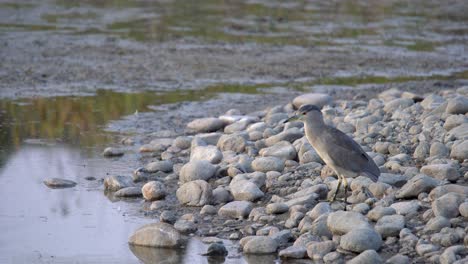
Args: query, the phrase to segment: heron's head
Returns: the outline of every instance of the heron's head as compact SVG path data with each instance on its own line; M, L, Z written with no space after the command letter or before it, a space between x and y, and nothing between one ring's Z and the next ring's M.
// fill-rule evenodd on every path
M299 120L304 122L307 120L318 120L322 119L322 114L320 108L314 105L306 104L308 105L303 105L297 110L296 114L285 121L284 123Z

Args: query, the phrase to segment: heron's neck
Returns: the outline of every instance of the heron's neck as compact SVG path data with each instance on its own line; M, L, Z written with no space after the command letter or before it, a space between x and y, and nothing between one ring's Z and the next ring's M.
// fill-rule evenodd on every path
M311 142L318 138L318 137L320 133L326 125L323 120L324 119L319 118L315 118L312 120L307 120L307 122L305 122L305 132L307 137Z

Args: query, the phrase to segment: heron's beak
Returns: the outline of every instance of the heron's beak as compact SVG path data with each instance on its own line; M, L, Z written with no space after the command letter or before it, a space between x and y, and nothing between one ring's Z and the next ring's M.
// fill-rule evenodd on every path
M283 123L285 123L299 120L300 115L299 117L299 115L295 115L291 117L284 121Z

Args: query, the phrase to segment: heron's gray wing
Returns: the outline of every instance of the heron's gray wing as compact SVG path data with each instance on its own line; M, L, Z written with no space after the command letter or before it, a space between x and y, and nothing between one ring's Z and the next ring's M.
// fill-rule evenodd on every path
M327 145L328 150L328 154L335 164L336 165L346 170L358 173L365 173L375 182L380 175L380 171L373 160L367 154L354 140L338 129L331 127L327 127L326 132L322 134L322 138Z

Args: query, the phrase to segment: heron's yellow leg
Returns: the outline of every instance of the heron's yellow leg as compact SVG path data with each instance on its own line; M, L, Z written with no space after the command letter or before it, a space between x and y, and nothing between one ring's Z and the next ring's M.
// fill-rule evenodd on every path
M334 202L336 199L337 194L338 194L339 189L341 185L342 179L339 175L338 178L338 184L336 189L332 197L331 202Z
M348 183L345 176L344 178L343 176L343 184L345 192L344 195L345 195L344 200L345 203L347 203L347 197Z

